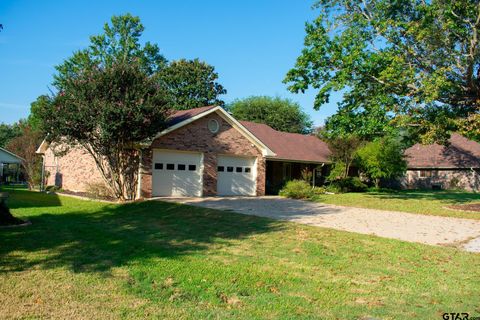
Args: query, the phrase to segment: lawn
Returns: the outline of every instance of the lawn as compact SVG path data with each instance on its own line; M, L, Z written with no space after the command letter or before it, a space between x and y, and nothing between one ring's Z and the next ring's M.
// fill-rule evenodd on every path
M473 316L480 315L480 255L462 252L456 249L409 243L225 212L152 201L125 205L115 205L18 190L11 193L10 205L17 216L30 219L33 224L28 227L0 229L0 284L1 318L112 319L158 318L175 319L225 318L242 319L316 319L320 318L356 319L369 316L384 319L440 319L443 312L468 312Z
M460 191L402 190L403 191L381 192L351 193L324 195L318 196L315 200L330 204L376 209L408 212L421 214L475 219L480 220L480 213L455 210L447 208L447 206L480 202L480 194Z

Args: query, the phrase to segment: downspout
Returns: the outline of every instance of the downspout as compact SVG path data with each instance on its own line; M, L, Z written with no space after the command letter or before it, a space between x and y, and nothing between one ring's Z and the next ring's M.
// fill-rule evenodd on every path
M140 199L141 197L142 179L142 173L143 153L142 149L139 149L139 165L138 172L137 185L136 200Z
M43 153L42 158L42 164L41 177L40 192L42 192L44 191L45 175L45 156Z

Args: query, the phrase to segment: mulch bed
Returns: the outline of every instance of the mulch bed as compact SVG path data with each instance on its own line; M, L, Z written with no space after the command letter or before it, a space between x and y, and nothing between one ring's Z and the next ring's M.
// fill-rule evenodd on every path
M480 203L475 203L471 204L467 204L459 205L448 206L448 208L458 210L465 211L469 211L480 212Z
M60 194L72 195L81 197L88 198L94 200L103 200L111 202L116 202L116 199L112 197L93 196L92 194L84 192L77 192L66 190L63 190L59 191L55 191L55 193Z

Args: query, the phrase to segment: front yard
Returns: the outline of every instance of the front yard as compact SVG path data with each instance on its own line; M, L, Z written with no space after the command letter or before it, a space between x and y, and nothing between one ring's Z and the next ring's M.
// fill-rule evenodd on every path
M369 316L385 319L411 318L440 319L444 312L468 312L473 316L480 315L478 295L480 288L480 255L462 252L455 249L409 243L232 213L153 201L123 205L114 205L18 190L11 193L10 206L18 217L31 219L33 225L24 228L0 229L0 300L2 304L1 318L55 318L59 319L124 318L162 318L173 319L226 318L252 319L277 318L343 318L355 319ZM405 206L420 207L404 199Z
M316 200L324 203L338 205L367 208L384 210L408 212L421 214L475 219L480 220L480 212L471 212L451 209L447 207L454 205L459 205L480 202L480 194L460 191L400 190L402 191L382 192L349 193L316 196Z

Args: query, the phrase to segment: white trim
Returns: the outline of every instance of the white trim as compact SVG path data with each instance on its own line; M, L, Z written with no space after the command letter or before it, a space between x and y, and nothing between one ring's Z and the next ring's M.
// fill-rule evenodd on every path
M275 156L275 153L270 149L261 141L240 123L222 108L219 106L215 107L207 110L199 114L178 123L162 131L155 136L153 140L154 140L171 132L182 127L191 123L203 117L215 112L236 129L249 140L261 150L264 156Z
M49 144L46 140L45 138L35 152L37 154L44 154L45 152L48 148Z
M14 157L22 161L24 161L26 160L21 157L1 147L0 146L0 150L6 152L8 154L9 154Z

